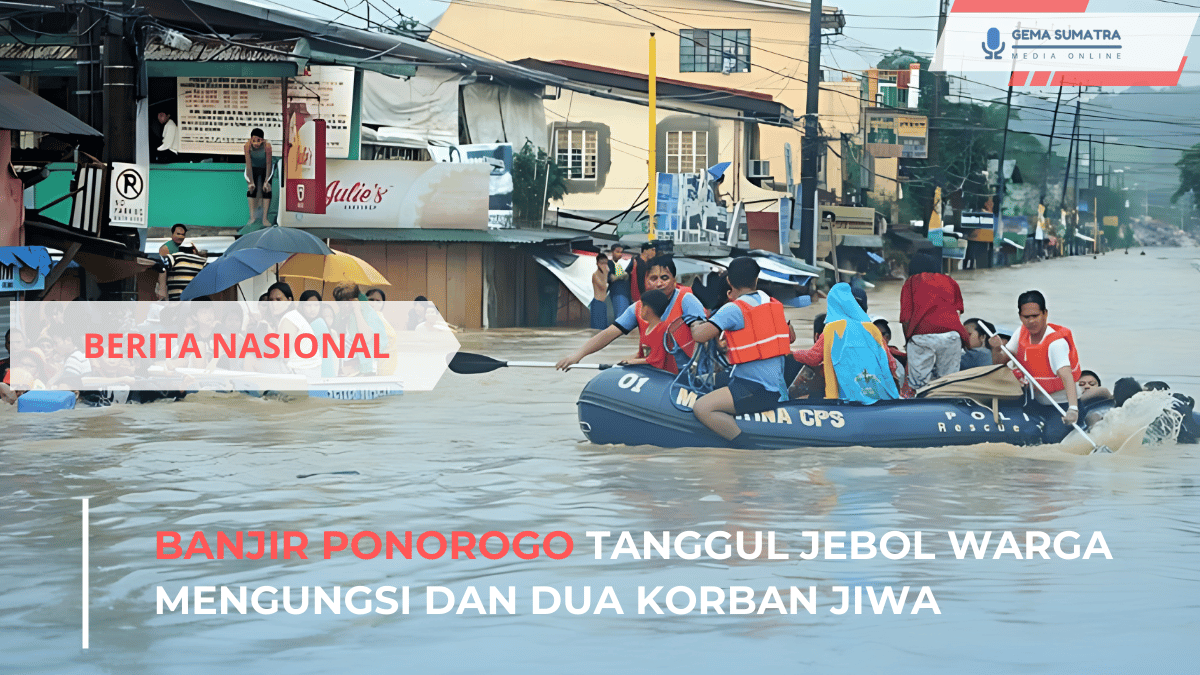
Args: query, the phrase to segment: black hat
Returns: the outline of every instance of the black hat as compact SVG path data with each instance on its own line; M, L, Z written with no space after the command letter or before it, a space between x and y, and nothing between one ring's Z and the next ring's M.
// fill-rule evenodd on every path
M656 249L657 245L655 242L649 241L641 244L641 250L644 251L651 249Z

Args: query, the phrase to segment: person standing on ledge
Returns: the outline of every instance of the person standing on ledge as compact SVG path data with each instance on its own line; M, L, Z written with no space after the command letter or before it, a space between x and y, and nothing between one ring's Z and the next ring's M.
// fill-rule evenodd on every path
M253 224L258 218L258 207L262 208L261 221L264 227L270 226L268 215L271 198L271 185L272 145L265 139L263 129L255 128L244 147L245 162L246 166L245 175L248 184L247 195L250 216L247 225Z
M1049 413L1055 402L1067 404L1066 414L1061 417L1062 425L1053 424L1054 414L1043 414L1047 421L1046 440L1052 443L1060 442L1079 419L1078 396L1076 383L1082 376L1079 357L1071 331L1064 326L1048 323L1048 312L1044 296L1040 291L1032 290L1021 294L1017 302L1022 326L1007 344L1007 348L1033 376L1044 391L1051 395L1048 399L1040 390L1035 393L1036 402ZM994 353L993 363L1008 363L1009 356L1001 351ZM997 349L1003 342L997 335L989 338L989 346Z

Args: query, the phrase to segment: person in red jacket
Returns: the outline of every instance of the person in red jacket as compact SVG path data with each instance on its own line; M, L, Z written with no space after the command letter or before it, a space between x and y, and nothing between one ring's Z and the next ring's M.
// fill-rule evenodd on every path
M969 336L959 316L964 310L963 298L958 284L949 276L940 272L938 262L928 255L918 254L910 261L909 276L901 289L901 317L907 348L907 376L910 387L915 391L934 379L959 372L963 347L969 345Z

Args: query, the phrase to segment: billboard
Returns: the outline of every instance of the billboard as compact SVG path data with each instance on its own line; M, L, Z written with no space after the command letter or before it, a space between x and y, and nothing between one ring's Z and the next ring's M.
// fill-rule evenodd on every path
M273 146L281 149L283 140L283 93L280 78L230 77L180 77L176 79L180 153L241 155L253 129L260 128ZM329 66L311 66L306 75L288 79L288 100L306 101L310 111L327 122L327 157L344 159L349 156L354 74L354 68Z
M864 127L866 148L867 152L877 158L927 158L928 120L924 115L898 114L893 111L880 109L868 109L865 113Z

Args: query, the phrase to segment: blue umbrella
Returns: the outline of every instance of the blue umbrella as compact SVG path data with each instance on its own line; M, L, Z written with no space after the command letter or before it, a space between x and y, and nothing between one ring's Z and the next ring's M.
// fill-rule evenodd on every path
M708 169L708 173L712 176L712 180L716 180L722 177L726 170L731 166L731 162L721 162Z
M225 290L244 280L255 277L275 265L289 258L291 253L254 248L249 248L227 253L212 263L207 265L197 274L183 291L181 295L181 300L190 300Z
M288 253L304 253L322 255L332 255L332 251L322 240L303 230L289 227L270 226L238 238L227 250L226 254L250 248L255 248Z

